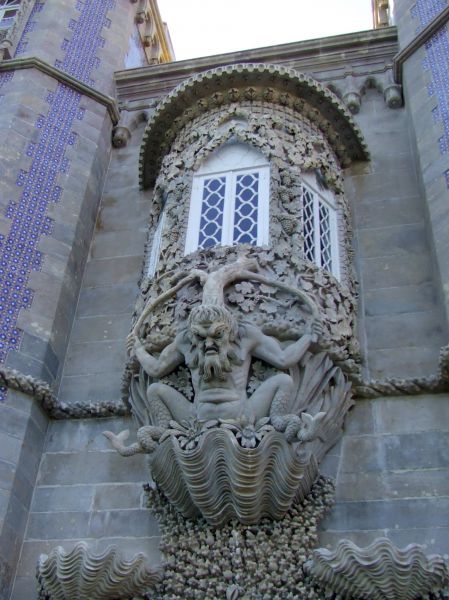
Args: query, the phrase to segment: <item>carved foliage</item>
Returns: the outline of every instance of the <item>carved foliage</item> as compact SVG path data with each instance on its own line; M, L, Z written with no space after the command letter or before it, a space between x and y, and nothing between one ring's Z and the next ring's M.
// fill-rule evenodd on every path
M343 597L355 600L362 598L366 600L414 600L428 597L432 593L438 593L448 582L448 572L443 558L437 555L425 556L422 546L411 544L402 549L397 548L386 538L379 538L366 548L360 548L348 540L341 540L333 552L322 548L314 551L312 560L306 564L306 568L312 575L329 589Z

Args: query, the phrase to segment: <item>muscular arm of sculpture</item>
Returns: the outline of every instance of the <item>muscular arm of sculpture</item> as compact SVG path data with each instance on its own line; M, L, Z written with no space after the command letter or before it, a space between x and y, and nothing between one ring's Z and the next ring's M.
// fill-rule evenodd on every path
M277 340L264 334L259 330L254 329L253 333L255 344L252 351L253 356L266 362L279 369L286 369L291 367L298 363L303 357L309 348L312 342L316 341L320 328L319 324L316 322L312 324L311 330L303 335L295 342L283 349L280 345Z
M128 347L131 353L133 353L142 367L149 376L156 379L163 377L173 371L176 367L184 362L184 357L178 349L177 338L167 346L164 349L157 358L150 354L136 335L131 334L128 338Z
M262 383L254 393L251 399L255 409L260 410L262 406L267 410L266 404L269 400L269 415L273 426L279 431L284 431L288 441L294 441L301 430L305 429L300 417L290 413L290 405L292 398L293 382L290 376L284 373L279 373ZM321 331L321 325L315 320L307 332L283 350L277 340L264 334L259 330L255 329L251 331L254 345L252 349L252 355L280 369L286 369L295 365L302 359L312 343L317 340L317 336ZM320 413L317 425L325 413Z

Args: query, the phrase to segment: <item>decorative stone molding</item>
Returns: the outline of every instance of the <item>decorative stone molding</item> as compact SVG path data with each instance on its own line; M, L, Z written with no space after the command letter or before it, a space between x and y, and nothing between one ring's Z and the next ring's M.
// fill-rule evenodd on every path
M404 378L390 378L382 380L361 381L356 376L353 380L355 396L359 398L374 398L383 396L416 395L428 393L449 392L449 346L445 346L440 349L439 366L439 371L436 375L408 379Z
M143 49L149 64L160 64L169 62L175 60L174 53L167 26L162 20L156 0L131 0L132 4L136 4L135 24L136 23Z
M120 116L116 102L113 98L98 91L66 73L36 57L27 57L25 58L15 59L4 61L0 61L0 72L13 71L24 69L35 69L56 80L57 81L66 85L80 94L90 98L106 108L111 120L114 126L118 123Z
M101 554L93 554L85 542L78 542L69 553L59 546L53 549L49 555L42 554L39 558L37 569L37 577L39 592L39 600L84 600L88 598L92 600L128 600L136 595L143 594L160 582L162 577L161 571L152 567L147 556L142 553L137 554L130 560L124 560L116 546L108 546Z
M338 98L322 85L308 76L287 68L273 65L244 63L213 69L191 77L179 85L161 101L149 122L144 134L140 158L140 181L143 188L147 188L154 183L162 161L179 132L195 118L216 105L225 106L242 100L271 102L289 107L300 115L306 116L319 130L324 131L341 163L346 167L354 160L364 160L368 158L368 152L361 133L350 114Z
M348 540L341 540L334 551L321 548L314 551L312 560L304 565L306 571L323 585L328 593L332 592L350 600L410 600L421 598L444 598L440 593L449 581L448 572L444 559L437 555L426 556L422 546L411 544L402 549L396 547L386 538L379 538L366 548L361 548Z
M19 391L34 398L42 407L49 416L56 419L73 418L93 418L111 416L121 416L130 414L127 406L119 401L106 403L90 403L80 401L76 403L67 404L61 402L54 396L51 388L46 382L38 380L30 376L6 367L0 367L0 387L8 388Z
M0 60L11 59L14 55L25 27L36 0L21 0L19 9L12 22L9 28L0 30Z

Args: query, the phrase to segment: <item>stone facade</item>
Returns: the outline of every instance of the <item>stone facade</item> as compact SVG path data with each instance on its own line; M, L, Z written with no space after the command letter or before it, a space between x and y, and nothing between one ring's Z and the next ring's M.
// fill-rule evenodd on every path
M0 598L22 600L37 597L35 572L38 556L62 545L66 553L84 540L94 556L115 543L128 559L143 551L157 567L160 562L158 524L147 508L142 485L150 480L146 456L120 457L100 433L136 428L129 415L128 386L135 366L128 362L125 342L133 322L148 301L166 291L165 271L216 268L239 251L206 250L184 257L192 179L201 163L223 144L236 142L256 147L273 165L270 172L270 247L246 250L285 283L293 280L315 291L324 327L325 350L354 388L355 405L346 417L345 434L321 462L321 472L336 479L336 504L320 524L319 546L335 549L342 537L364 547L385 536L400 548L413 542L448 559L448 375L445 348L447 341L447 207L449 174L447 131L447 1L395 0L395 27L196 60L145 66L145 52L157 48L147 23L161 23L152 2L108 1L61 2L31 2L12 56L0 63L0 126L2 137L0 241L6 275L2 281L2 369L0 511ZM304 259L297 200L303 173L316 171L337 198L341 275L339 281ZM163 345L197 300L187 295L160 317L159 342ZM226 298L233 311L246 303L248 316L259 311L268 332L271 317L261 309L257 288ZM161 245L153 276L148 276L150 257L162 211ZM290 318L296 328L301 316L279 309L278 320ZM139 46L147 33L149 46Z

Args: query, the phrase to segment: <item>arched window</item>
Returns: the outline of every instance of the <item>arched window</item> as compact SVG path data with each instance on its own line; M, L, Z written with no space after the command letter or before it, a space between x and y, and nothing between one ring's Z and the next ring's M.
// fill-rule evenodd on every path
M215 246L240 244L263 245L268 244L269 238L269 162L260 152L242 143L228 143L207 159L198 170L193 179L185 255L196 250Z
M302 187L303 229L304 242L303 246L304 258L329 271L338 279L340 278L339 264L337 214L335 199L331 191L320 186L315 175L307 174L303 176Z

